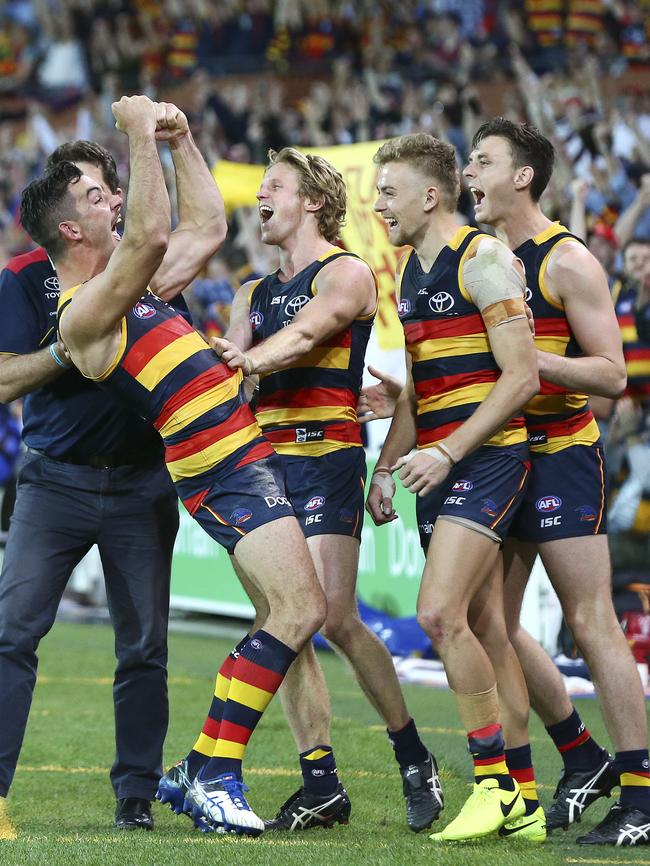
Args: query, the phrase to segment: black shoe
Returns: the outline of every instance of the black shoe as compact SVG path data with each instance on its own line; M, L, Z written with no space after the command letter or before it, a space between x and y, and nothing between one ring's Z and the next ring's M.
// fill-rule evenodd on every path
M348 824L351 811L351 803L346 791L340 781L334 794L323 796L314 795L300 788L282 805L276 817L265 822L265 831L280 830L295 831L309 829L315 827L332 827L335 823Z
M650 816L631 805L624 805L617 801L610 809L606 816L596 827L584 836L578 837L577 842L584 845L600 845L627 846L646 845L650 844Z
M546 813L547 831L562 828L566 830L571 823L579 822L585 809L601 797L610 797L612 788L621 783L611 755L604 751L602 763L589 770L569 772L565 770L557 786L554 796L554 801Z
M412 831L417 832L430 827L434 820L437 820L444 806L444 799L436 761L430 752L424 763L400 767L400 771L403 781L403 791L406 802L406 810L407 824Z
M153 820L151 810L151 804L149 800L136 798L117 799L114 827L119 829L130 830L138 829L153 830Z

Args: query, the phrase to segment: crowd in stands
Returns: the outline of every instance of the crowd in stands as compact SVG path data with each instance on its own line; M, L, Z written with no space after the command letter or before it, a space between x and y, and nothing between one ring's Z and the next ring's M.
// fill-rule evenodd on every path
M209 165L222 158L263 164L268 147L337 145L425 130L455 144L462 162L471 148L472 133L488 115L482 94L486 84L498 85L503 115L535 123L556 145L558 164L543 206L549 217L560 219L585 240L607 270L616 299L633 295L632 309L620 313L624 336L635 321L638 340L630 350L645 372L631 403L605 409L612 439L643 446L633 459L650 462L650 326L641 309L650 299L650 0L356 0L101 0L6 0L0 11L0 265L31 246L16 220L20 191L43 166L45 156L64 139L97 139L117 155L121 177L127 177L126 139L114 130L110 103L125 92L144 92L156 99L180 93L196 139ZM258 242L256 215L242 210L231 217L231 236L223 250L188 295L196 320L212 335L226 328L230 298L243 279L273 269L272 253ZM619 447L613 464L624 485L628 450ZM618 532L633 532L638 508L629 519L614 515ZM472 220L471 198L464 192L459 205L465 219Z

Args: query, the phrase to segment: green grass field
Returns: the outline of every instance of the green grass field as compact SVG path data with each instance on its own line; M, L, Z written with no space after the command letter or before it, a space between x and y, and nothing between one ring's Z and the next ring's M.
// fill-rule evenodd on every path
M331 653L321 656L331 691L334 717L333 737L340 773L354 804L350 826L283 836L266 835L256 840L199 834L185 817L175 817L167 807L155 804L155 833L121 833L111 828L114 803L107 772L113 758L112 667L112 634L109 627L59 624L42 645L39 681L21 759L8 802L8 812L18 833L16 841L0 841L0 864L88 864L94 866L201 866L205 864L331 864L382 864L485 866L550 866L554 864L650 864L650 848L585 850L575 844L577 829L554 835L542 848L496 839L477 844L438 846L406 829L400 781L385 734L345 665ZM166 748L166 765L186 754L204 717L210 699L214 671L232 643L214 638L172 634L170 640L170 678L171 718ZM455 815L470 790L470 761L449 692L407 685L407 702L425 738L441 762L446 798L445 817ZM295 750L278 702L274 701L254 736L247 753L246 772L252 806L263 816L271 815L299 783ZM561 763L538 720L532 721L532 740L543 801L550 800ZM595 701L581 699L577 706L595 736L606 742ZM594 805L582 825L588 827L603 815L610 800Z

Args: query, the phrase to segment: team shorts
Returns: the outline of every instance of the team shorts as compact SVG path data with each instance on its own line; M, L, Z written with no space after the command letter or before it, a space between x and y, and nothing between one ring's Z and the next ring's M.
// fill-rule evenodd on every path
M316 457L304 457L292 455L279 455L283 470L286 493L292 503L303 533L307 537L326 534L343 535L361 539L364 510L364 490L367 472L365 453L362 447L349 447Z
M553 540L603 534L607 533L607 485L602 442L591 445L572 445L561 451L546 454L531 452L531 472L527 490L510 529L510 536L519 540L538 543Z
M441 516L459 518L486 527L503 540L508 534L509 527L526 488L529 472L528 443L506 446L483 446L455 465L443 484L424 497L416 496L416 510L420 543L426 554L436 520Z
M282 467L278 455L272 455L246 464L212 481L210 488L192 515L203 529L232 555L239 540L254 529L283 517L296 515L285 490Z

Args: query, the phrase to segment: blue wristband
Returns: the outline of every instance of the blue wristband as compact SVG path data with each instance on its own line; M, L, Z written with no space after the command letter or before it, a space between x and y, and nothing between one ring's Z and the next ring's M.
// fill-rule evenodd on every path
M52 357L58 366L64 369L66 369L71 366L71 364L65 363L58 355L55 348L55 344L50 344L49 351Z

